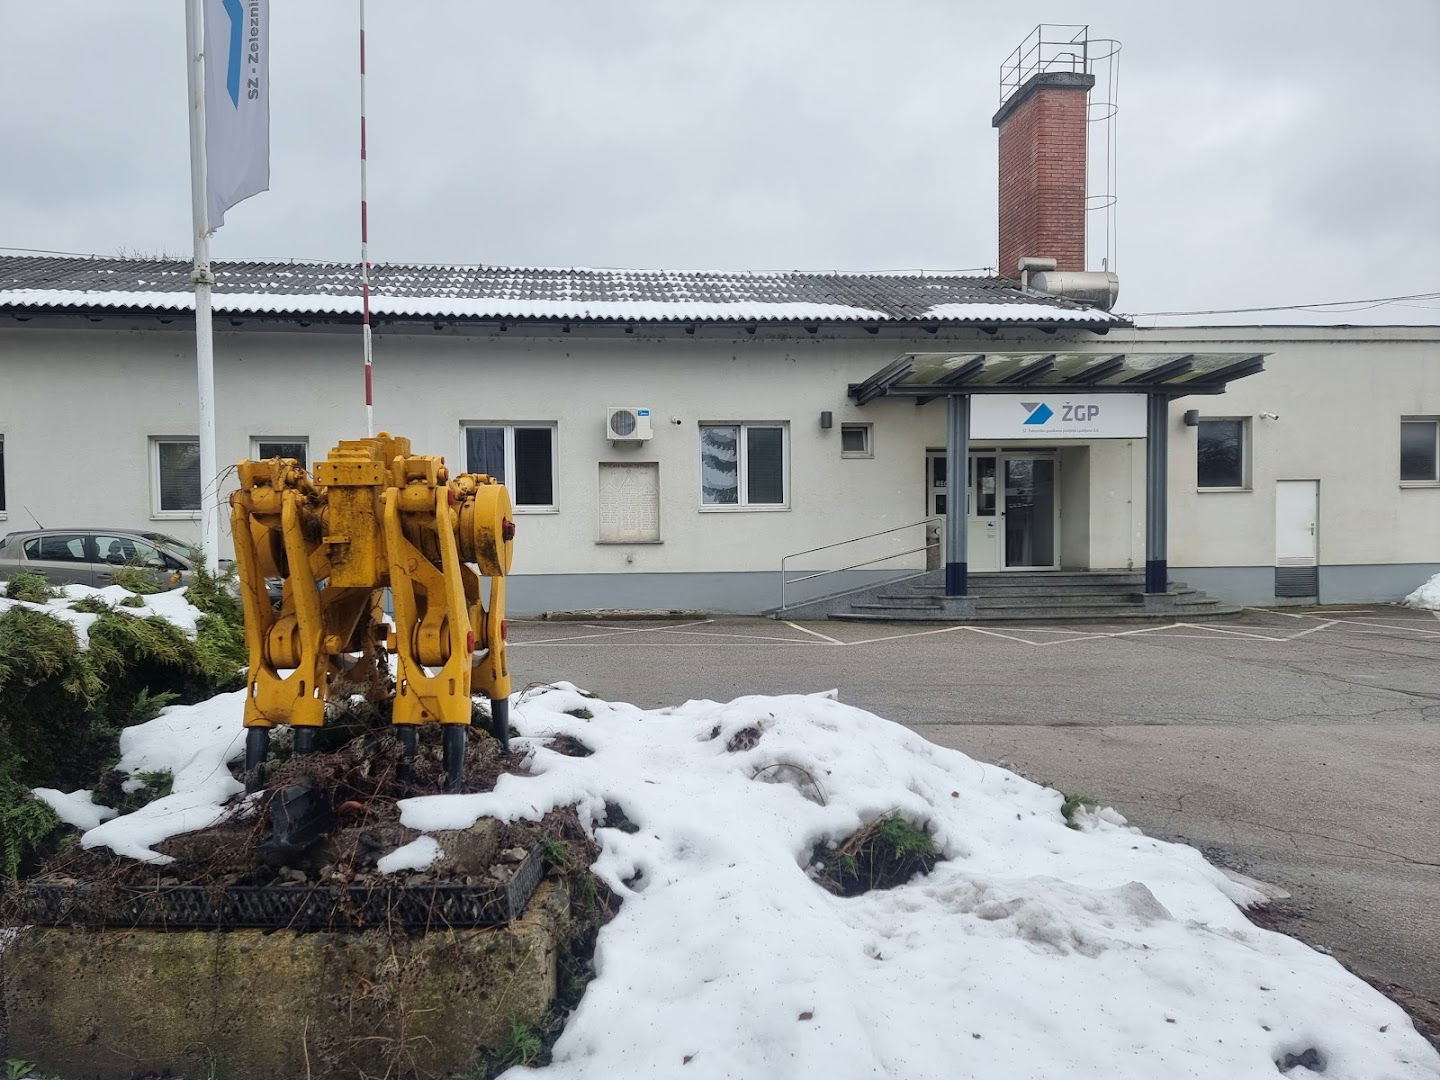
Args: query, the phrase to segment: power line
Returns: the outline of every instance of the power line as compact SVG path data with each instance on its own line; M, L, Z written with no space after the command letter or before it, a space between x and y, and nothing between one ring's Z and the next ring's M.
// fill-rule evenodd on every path
M1223 309L1210 309L1129 313L1131 318L1225 314L1296 310L1315 310L1338 309L1359 310L1403 301L1440 299L1440 290L1422 293L1396 296L1302 304L1277 305Z

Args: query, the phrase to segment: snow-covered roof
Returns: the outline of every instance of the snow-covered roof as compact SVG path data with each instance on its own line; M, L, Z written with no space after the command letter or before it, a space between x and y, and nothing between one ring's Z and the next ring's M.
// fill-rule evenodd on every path
M1065 324L1079 329L1129 325L1122 317L1064 299L1023 291L1011 280L952 273L717 272L611 269L375 264L372 270L372 313L383 318L448 318L636 322ZM194 309L190 262L176 259L0 256L0 312L186 312ZM214 262L213 307L222 313L300 316L359 316L361 309L359 273L356 264L315 262Z

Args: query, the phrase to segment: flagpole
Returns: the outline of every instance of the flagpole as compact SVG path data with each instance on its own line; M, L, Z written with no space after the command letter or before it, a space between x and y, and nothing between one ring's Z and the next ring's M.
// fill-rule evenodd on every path
M208 235L210 230L206 200L205 97L202 0L186 0L186 30L189 107L190 170L192 207L196 348L199 426L201 541L207 572L218 573L219 546L217 465L211 299L213 277L210 266Z
M362 321L362 344L367 436L374 436L372 341L370 315L370 263L368 257L367 143L366 130L365 0L359 0L360 62L360 198Z

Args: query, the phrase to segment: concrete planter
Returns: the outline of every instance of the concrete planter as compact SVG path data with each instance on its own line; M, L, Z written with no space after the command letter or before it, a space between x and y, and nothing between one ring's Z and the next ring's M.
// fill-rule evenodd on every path
M91 930L28 927L0 949L0 1057L34 1060L44 1073L108 1079L167 1069L181 1076L215 1075L230 1080L272 1080L278 1076L449 1075L473 1069L477 1050L502 1043L513 1019L534 1025L555 997L558 954L568 935L569 898L561 885L546 881L536 892L523 917L504 928L436 931L412 936L375 931L351 934L235 931Z

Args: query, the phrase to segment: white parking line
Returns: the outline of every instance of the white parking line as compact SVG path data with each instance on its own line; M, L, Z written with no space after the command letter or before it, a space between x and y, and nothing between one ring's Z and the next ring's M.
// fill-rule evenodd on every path
M843 643L848 646L861 645L922 636L956 632L974 628L966 625L955 625L922 631L898 634L854 641Z
M839 645L845 644L840 640L806 627L787 621L786 625L798 631L809 634L832 644Z
M1337 625L1340 620L1332 620L1304 630L1291 636L1288 640L1292 640L1320 631L1326 630Z
M1440 630L1431 630L1399 625L1358 620L1336 620L1337 623L1349 624L1378 628L1400 630L1432 636L1440 636Z

